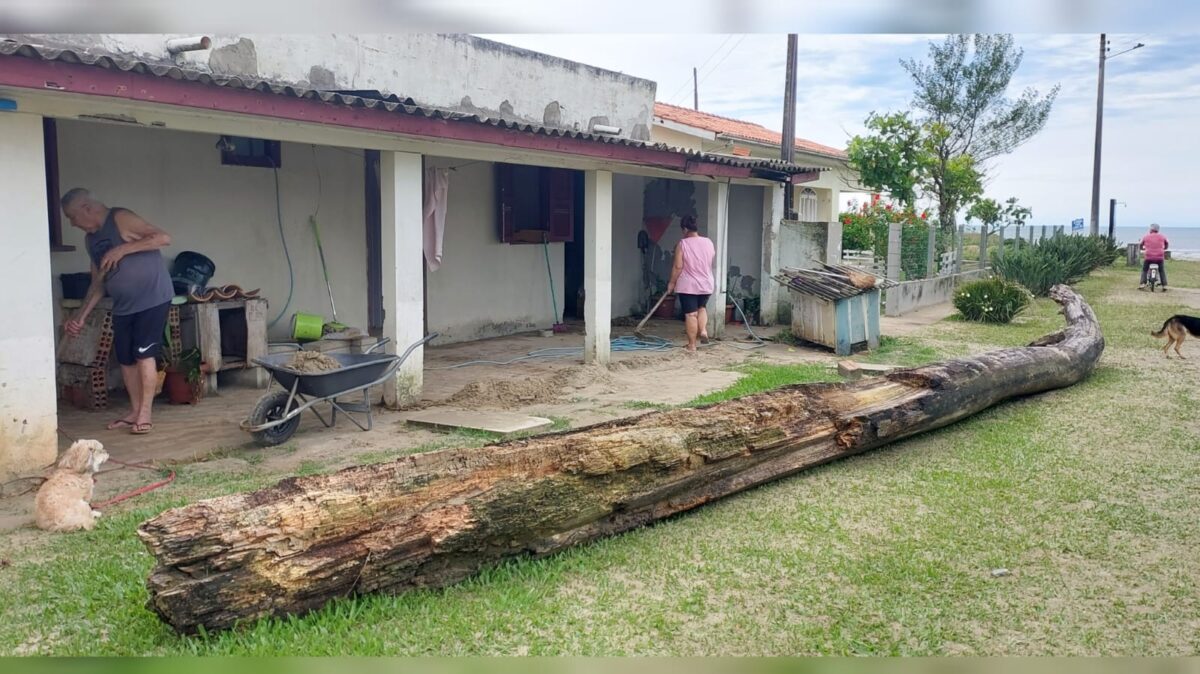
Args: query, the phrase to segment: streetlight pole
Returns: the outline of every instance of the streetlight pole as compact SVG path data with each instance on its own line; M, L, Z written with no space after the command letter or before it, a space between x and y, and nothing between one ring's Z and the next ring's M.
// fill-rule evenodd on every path
M1090 233L1094 236L1099 235L1099 202L1103 109L1103 103L1106 61L1133 50L1143 47L1143 43L1138 43L1130 48L1111 56L1107 56L1108 44L1105 34L1100 34L1100 41L1096 119L1095 132L1093 173L1090 218Z

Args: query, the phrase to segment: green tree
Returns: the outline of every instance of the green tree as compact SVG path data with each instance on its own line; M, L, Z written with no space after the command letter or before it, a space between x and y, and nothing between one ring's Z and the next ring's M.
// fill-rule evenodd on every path
M982 198L976 200L970 207L966 215L967 220L978 220L990 229L1000 222L1003 216L1002 209L999 203L993 199L987 198Z
M937 199L939 225L945 230L953 230L958 208L971 201L980 192L971 184L981 182L982 165L992 159L1008 153L1031 138L1043 128L1059 89L1057 84L1044 96L1029 87L1014 101L1005 96L1011 79L1021 63L1024 51L1015 47L1012 35L949 35L941 44L930 42L929 61L901 60L901 64L914 80L914 107L923 114L922 125L929 130L925 135L927 152L931 155L927 167L932 194Z
M929 156L921 138L922 128L910 119L908 113L897 113L882 115L871 112L864 124L873 133L865 136L855 136L850 140L847 152L851 164L859 175L859 182L877 192L886 192L910 209L916 200L918 188L925 179Z
M1032 216L1032 212L1030 208L1018 205L1018 201L1016 197L1010 197L1006 202L1001 214L1006 223L1016 226L1019 233L1020 227Z

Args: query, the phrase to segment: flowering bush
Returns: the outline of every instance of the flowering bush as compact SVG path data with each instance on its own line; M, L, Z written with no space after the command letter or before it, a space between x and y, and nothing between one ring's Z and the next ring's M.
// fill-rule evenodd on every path
M994 323L1008 323L1021 311L1029 305L1033 298L1032 294L1020 284L997 278L974 281L963 285L955 294L953 302L955 307L966 320Z
M873 195L871 202L863 204L858 208L838 214L843 227L843 250L872 250L878 260L886 259L887 254L889 225L894 222L901 223L901 268L905 278L923 278L927 261L928 226L929 211L925 209L920 211L907 207L898 207L882 202L877 195Z

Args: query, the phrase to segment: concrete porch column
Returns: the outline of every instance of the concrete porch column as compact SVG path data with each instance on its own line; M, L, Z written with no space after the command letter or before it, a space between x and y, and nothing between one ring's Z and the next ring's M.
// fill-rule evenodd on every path
M715 291L708 305L708 334L714 338L723 337L725 328L725 310L728 276L728 207L729 184L724 182L708 183L708 189L706 234L713 242L716 251L715 264Z
M760 273L760 320L767 325L776 324L778 317L779 303L783 293L783 288L771 278L780 270L780 243L779 236L784 213L784 187L778 184L762 188L763 195L762 258Z
M401 353L424 336L424 319L422 209L422 156L418 154L384 151L380 155L381 234L384 320L383 335L393 341L386 350L391 353ZM393 384L384 386L384 403L393 409L414 402L419 398L423 383L423 347L414 350L400 367Z
M586 171L584 197L584 283L587 300L584 309L585 318L584 363L607 365L610 361L611 302L612 232L612 173L608 171Z
M42 120L40 116L16 113L0 113L0 201L6 209L1 226L5 236L0 248L0 285L10 293L5 301L5 327L0 333L0 481L16 475L36 474L40 467L53 463L57 455L57 418L54 323Z

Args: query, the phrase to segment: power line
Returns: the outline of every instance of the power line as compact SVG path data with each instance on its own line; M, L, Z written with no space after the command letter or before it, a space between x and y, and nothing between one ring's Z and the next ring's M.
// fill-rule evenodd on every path
M741 42L745 39L746 35L742 35L739 39L720 61L716 63L706 76L700 79L700 83L703 83L712 73L716 71L723 62L740 46Z
M716 49L711 52L704 62L700 65L698 69L702 70L708 63L734 36L734 34L730 34L725 39ZM678 88L667 101L673 101L677 99L681 92L685 90L689 82L686 82Z
M712 68L702 77L700 79L696 86L698 90L698 85L704 83L720 66L731 54L735 52L742 42L747 37L744 33L733 45L718 62L714 64Z

